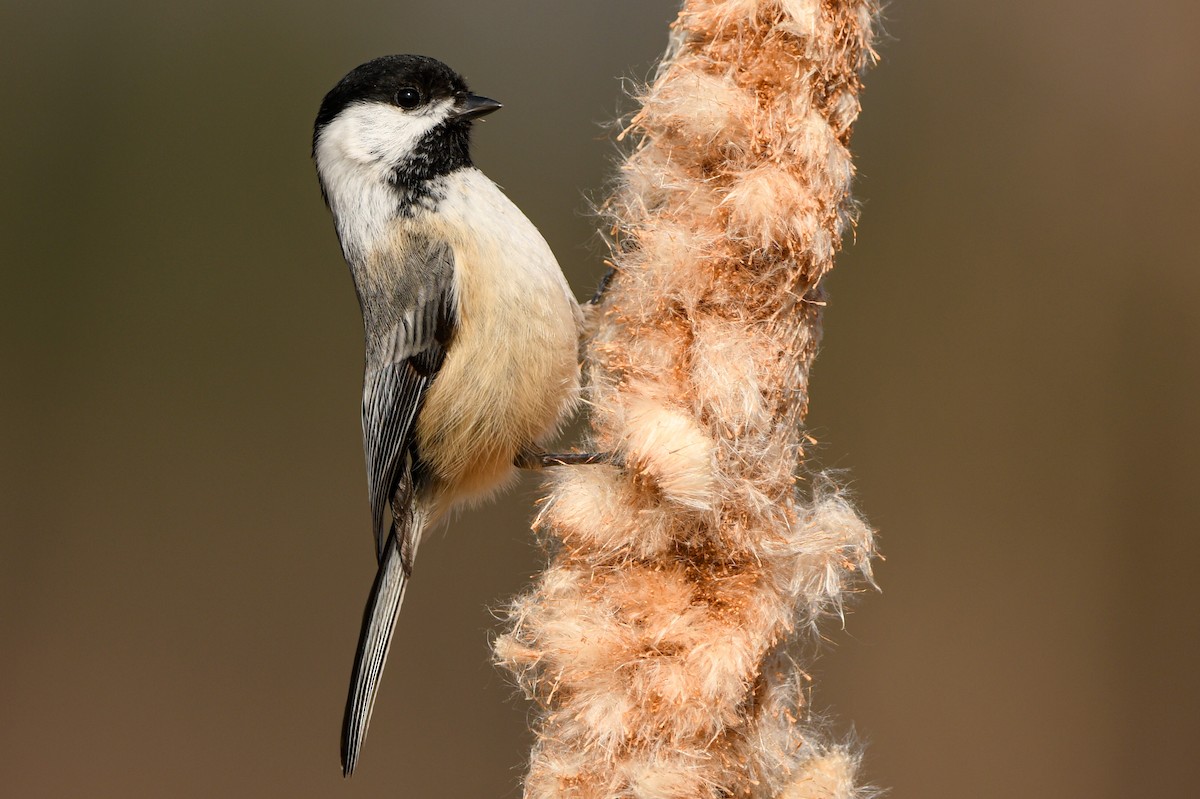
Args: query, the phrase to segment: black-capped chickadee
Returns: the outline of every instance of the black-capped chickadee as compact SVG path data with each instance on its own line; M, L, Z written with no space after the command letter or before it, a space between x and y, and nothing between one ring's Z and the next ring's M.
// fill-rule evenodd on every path
M575 406L578 387L577 336L582 314L552 253L541 234L497 186L473 166L468 149L472 122L500 108L499 102L470 93L463 78L441 62L422 56L400 55L375 59L351 71L325 96L315 122L313 152L322 192L332 213L345 259L350 265L364 320L366 352L362 423L378 568L364 615L343 724L341 753L344 775L351 775L357 763L395 624L422 532L455 505L491 494L514 478L515 463L538 464L543 444Z

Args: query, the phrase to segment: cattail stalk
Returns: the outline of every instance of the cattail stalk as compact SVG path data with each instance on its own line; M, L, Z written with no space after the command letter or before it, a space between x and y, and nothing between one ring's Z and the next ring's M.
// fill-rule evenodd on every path
M870 575L874 535L839 493L801 480L809 370L821 334L822 280L855 216L849 193L854 170L846 144L859 110L860 73L874 59L871 44L876 9L873 0L687 0L673 28L670 47L627 132L637 144L623 164L617 191L606 208L612 214L614 279L591 319L586 355L591 448L619 453L623 464L556 468L537 523L552 546L552 559L531 590L511 606L508 632L496 641L495 654L542 709L525 792L527 799L844 798L859 796L854 750L827 742L809 715L797 644Z

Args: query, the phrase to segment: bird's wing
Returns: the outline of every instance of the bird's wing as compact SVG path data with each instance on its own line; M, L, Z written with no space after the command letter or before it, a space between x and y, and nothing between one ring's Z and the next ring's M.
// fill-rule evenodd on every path
M367 333L367 363L363 395L362 418L369 490L379 565L364 614L343 721L341 749L344 775L350 775L357 764L415 554L427 513L415 501L412 438L425 393L441 366L454 329L456 312L453 285L453 252L445 242L407 239L396 263L386 264L389 282L359 290Z
M405 262L388 271L400 276L394 283L361 296L368 334L368 351L362 403L362 422L370 501L378 559L382 561L390 527L389 506L396 502L405 507L411 500L411 446L415 423L426 391L441 366L455 325L455 301L453 287L454 254L446 242L427 240L409 243L404 252Z

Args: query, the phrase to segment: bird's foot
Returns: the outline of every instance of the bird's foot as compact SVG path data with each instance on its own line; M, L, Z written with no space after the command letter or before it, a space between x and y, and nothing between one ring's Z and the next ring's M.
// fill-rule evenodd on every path
M588 453L559 453L523 452L517 456L514 463L518 468L535 470L558 466L608 464L619 465L620 461L616 453L612 452Z

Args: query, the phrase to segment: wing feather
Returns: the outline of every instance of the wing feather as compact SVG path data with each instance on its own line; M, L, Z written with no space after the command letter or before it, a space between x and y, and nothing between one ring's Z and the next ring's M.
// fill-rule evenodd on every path
M407 241L402 262L390 265L391 283L359 292L368 336L362 408L362 419L369 492L379 565L364 614L345 711L342 732L342 759L344 775L351 775L358 761L426 514L415 501L418 487L414 467L413 436L425 393L441 366L454 328L453 253L446 243Z
M400 490L412 481L412 440L416 421L427 389L441 367L454 326L453 252L447 243L425 240L408 244L404 261L388 271L399 276L393 283L361 295L368 338L362 407L362 427L377 557L382 560L391 524L390 511L393 501L411 502L412 490Z

